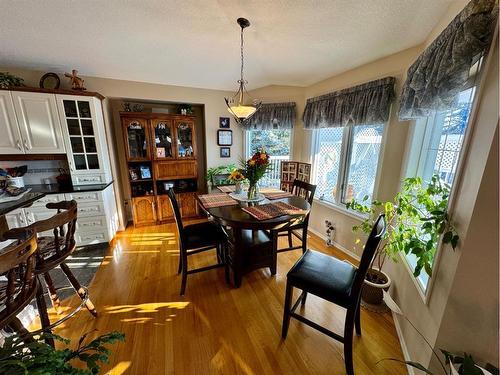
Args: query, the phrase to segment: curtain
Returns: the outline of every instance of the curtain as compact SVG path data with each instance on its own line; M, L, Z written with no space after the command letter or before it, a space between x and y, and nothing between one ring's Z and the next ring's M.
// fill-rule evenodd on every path
M388 121L390 110L390 104L394 97L394 89L395 77L387 77L353 87L334 92L307 100L306 107L303 115L304 127L308 129L331 127L342 127L348 125L364 125L369 124L384 123Z
M296 119L296 102L288 102L286 103L270 103L262 104L255 114L247 122L243 123L246 130L258 129L260 130L283 129L292 129Z
M490 43L495 24L497 10L495 6L495 0L472 0L467 5L426 49L411 66L407 73L407 78L403 87L399 111L399 119L405 120L428 116L433 112L450 108L456 99L457 95L463 88L469 77L469 71L471 67L486 50Z

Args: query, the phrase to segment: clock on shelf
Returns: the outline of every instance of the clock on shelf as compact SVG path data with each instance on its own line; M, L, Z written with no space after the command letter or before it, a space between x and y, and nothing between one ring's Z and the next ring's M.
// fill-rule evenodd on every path
M233 141L232 136L232 130L219 129L217 133L217 144L220 146L232 146Z

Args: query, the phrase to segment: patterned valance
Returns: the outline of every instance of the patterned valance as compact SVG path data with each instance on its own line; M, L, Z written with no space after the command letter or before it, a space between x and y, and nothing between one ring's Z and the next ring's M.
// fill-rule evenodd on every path
M296 119L296 103L292 102L288 102L286 103L270 103L262 104L255 114L244 124L245 129L258 129L262 130L277 129L292 129Z
M305 129L310 129L330 127L341 127L349 125L362 125L369 124L384 123L388 121L390 110L390 104L394 97L394 89L395 77L384 78L341 90L317 97L308 99L306 105L303 117L304 125Z
M425 50L412 65L407 72L407 78L403 88L399 112L399 119L404 120L427 116L434 111L443 110L452 106L457 94L462 91L469 77L469 71L471 67L486 50L490 43L494 28L497 10L495 6L495 0L472 0Z

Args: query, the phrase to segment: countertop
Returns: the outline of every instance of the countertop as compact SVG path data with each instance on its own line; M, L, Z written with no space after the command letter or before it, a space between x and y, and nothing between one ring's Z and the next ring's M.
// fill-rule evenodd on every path
M113 181L105 184L80 185L75 185L70 188L61 188L58 184L42 185L26 185L26 187L31 188L31 192L35 193L54 194L72 193L77 192L82 192L101 191L105 189L113 183Z

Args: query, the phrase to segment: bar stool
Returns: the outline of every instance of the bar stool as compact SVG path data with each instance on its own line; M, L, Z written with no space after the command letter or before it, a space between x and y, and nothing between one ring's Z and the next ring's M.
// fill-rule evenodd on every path
M20 321L16 316L33 300L38 289L41 289L34 272L35 262L35 255L37 248L35 230L26 228L22 230L10 231L3 234L3 240L15 240L0 251L0 275L4 276L5 280L0 280L0 330L8 326L15 331L19 333L21 337L27 337L27 341L31 339L29 332L25 329ZM46 313L46 309L40 309Z

